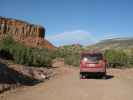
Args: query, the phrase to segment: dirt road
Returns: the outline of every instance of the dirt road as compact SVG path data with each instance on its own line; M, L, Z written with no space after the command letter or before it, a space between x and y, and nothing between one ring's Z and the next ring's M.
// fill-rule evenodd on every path
M61 67L65 65L61 64L56 64L59 66L58 71L60 71L59 75L58 75L53 79L47 81L43 83L39 84L35 86L23 88L21 89L17 89L8 93L4 93L2 97L0 99L3 100L133 100L133 69L120 70L116 69L108 69L108 75L112 75L115 77L110 77L110 78L106 80L100 79L79 79L79 70L76 68L72 68L67 66L63 67Z

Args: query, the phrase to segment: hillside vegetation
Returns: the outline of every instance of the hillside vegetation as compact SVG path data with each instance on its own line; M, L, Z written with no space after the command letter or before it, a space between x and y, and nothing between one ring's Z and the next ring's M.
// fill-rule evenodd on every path
M59 58L63 58L64 59L64 63L71 65L78 66L79 66L80 58L80 52L83 51L83 47L80 45L67 45L59 47L56 51L56 57Z
M95 50L101 51L104 55L108 62L109 67L115 67L113 68L120 67L118 68L125 67L132 67L133 65L133 48L132 39L126 40L128 39L118 39L106 40L96 44L92 46L87 46L87 47L77 44L73 45L69 45L61 46L54 50L49 50L45 48L32 48L24 46L24 45L14 41L9 35L8 37L7 37L0 42L0 54L1 58L12 60L17 63L20 64L31 66L44 67L50 67L52 64L52 60L58 58L63 58L65 63L69 65L78 66L79 66L80 58L80 53L84 51ZM115 47L116 45L117 43L117 47ZM119 47L118 45L119 43Z
M133 38L127 38L123 39L113 39L105 40L99 43L95 44L91 46L72 45L68 45L59 47L57 51L57 56L63 58L64 58L65 63L70 65L79 66L80 58L80 53L84 51L94 51L92 50L101 51L103 53L108 62L108 66L111 67L117 68L128 67L133 67Z
M119 49L128 50L132 48L133 48L133 38L113 38L115 39L110 39L104 40L93 45L85 47L87 48L85 49L93 49L91 50L97 49L103 51L109 49Z
M53 56L52 56L53 54L51 53L53 53L51 49L51 51L45 48L33 48L27 47L22 44L15 41L14 40L11 36L7 36L7 37L2 40L1 39L0 46L0 57L6 59L11 60L19 64L21 64L31 66L46 67L50 67L52 63Z

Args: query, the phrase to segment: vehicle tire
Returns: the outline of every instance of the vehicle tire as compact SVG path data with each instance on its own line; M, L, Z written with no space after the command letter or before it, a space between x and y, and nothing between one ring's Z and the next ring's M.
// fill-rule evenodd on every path
M105 81L106 77L106 74L104 74L103 76L102 74L102 79L104 79Z
M87 76L83 75L83 73L80 73L80 79L85 79L86 77Z
M85 79L87 77L84 75L82 75L82 79Z
M82 79L82 74L80 72L80 79Z

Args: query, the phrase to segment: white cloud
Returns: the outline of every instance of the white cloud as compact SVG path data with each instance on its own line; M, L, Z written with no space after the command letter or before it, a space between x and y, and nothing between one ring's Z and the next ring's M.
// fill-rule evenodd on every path
M96 42L91 33L83 30L75 30L73 31L60 33L46 36L46 39L50 41L55 45L57 46L61 45L72 44L78 43L79 44L87 45L93 43L95 43Z
M103 38L106 39L108 39L120 37L120 35L115 33L108 33L104 34Z

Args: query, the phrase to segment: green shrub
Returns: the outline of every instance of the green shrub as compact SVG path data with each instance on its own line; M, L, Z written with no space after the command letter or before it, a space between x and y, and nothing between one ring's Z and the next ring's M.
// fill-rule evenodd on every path
M52 62L52 60L54 57L52 55L52 51L49 50L45 48L39 49L41 48L29 48L19 43L14 41L15 40L11 39L13 38L8 36L0 42L0 55L4 56L5 58L9 58L9 59L12 58L11 60L12 60L17 63L20 64L22 64L30 66L39 66L37 67L42 66L47 67L51 66ZM1 55L3 54L4 51L5 53L5 55ZM10 58L8 56L10 55L11 56Z
M133 67L133 48L131 49L130 50L128 62L129 66L132 67Z
M64 58L64 63L69 65L78 66L79 66L80 59L80 55L78 54L75 54L67 56Z
M56 57L63 58L64 58L64 63L69 65L78 66L79 66L80 58L80 53L83 49L82 46L68 45L64 46L62 46L57 49L55 55L56 53Z
M127 67L128 63L128 57L126 53L124 51L120 50L106 50L104 53L105 56L107 60L110 67Z
M77 53L78 54L83 50L82 46L68 45L64 45L66 46L62 46L57 49L57 53L56 53L58 57L59 57L63 58L69 55L76 54Z

